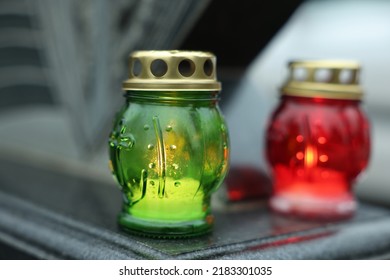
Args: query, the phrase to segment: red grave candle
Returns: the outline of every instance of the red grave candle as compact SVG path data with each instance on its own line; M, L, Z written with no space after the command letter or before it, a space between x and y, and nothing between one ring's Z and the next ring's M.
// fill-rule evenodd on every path
M269 122L266 137L266 155L273 172L274 185L273 194L270 200L271 209L277 212L309 218L317 218L334 219L350 217L356 210L357 204L353 194L352 187L358 176L367 165L370 152L369 122L361 108L362 91L358 83L359 65L353 62L333 61L296 61L289 64L291 76L281 90L281 99Z

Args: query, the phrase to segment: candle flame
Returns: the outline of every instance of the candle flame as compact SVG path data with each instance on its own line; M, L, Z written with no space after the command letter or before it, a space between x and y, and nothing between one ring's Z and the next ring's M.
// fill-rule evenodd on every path
M316 166L318 157L317 152L317 151L316 147L312 146L313 145L308 145L305 150L305 167L307 168L311 168Z

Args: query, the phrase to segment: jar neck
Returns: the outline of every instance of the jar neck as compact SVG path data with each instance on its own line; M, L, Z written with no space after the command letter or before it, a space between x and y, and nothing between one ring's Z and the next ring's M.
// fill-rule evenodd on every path
M140 102L160 104L175 105L197 104L198 105L216 105L220 98L218 91L127 91L124 95L128 102Z
M355 105L359 105L361 102L361 100L347 99L335 99L319 97L305 97L286 95L282 95L281 98L282 101L290 101L302 104L317 104L322 105L320 104L327 105L336 105L340 106Z

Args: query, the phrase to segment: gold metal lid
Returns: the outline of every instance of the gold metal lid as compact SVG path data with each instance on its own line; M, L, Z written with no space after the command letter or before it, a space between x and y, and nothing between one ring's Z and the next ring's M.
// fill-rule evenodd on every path
M293 61L289 63L290 75L287 81L281 89L281 94L286 95L306 97L317 97L333 99L338 99L361 100L363 95L363 91L359 84L360 65L356 62L352 61L332 60L318 60L314 61Z
M129 58L129 79L123 82L123 90L151 91L208 91L221 91L221 83L216 80L216 57L210 52L169 50L166 51L136 51L131 54Z

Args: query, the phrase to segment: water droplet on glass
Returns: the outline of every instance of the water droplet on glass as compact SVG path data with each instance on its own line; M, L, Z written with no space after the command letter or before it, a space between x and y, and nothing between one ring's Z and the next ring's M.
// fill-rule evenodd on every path
M176 150L177 146L176 148L176 145L170 145L170 150Z
M320 155L319 159L320 161L325 163L326 162L328 161L328 156L326 155Z
M327 141L328 140L324 137L319 137L318 139L318 143L321 144L325 144Z
M174 183L175 187L180 187L181 183L177 181Z
M172 166L176 171L179 167L179 165L177 164L172 164Z
M168 126L167 125L165 130L168 132L172 131L172 127L173 126L169 125Z
M116 141L111 141L110 139L109 144L111 147L115 147L116 145Z
M127 134L125 135L121 135L120 140L119 138L120 142L119 144L122 148L129 149L133 148L133 147L135 143L135 139L133 135L131 134Z
M149 130L150 126L146 124L144 125L144 129L145 131Z
M303 142L304 138L302 135L298 135L296 138L296 141L299 143Z
M149 144L147 147L149 151L150 150L154 149L154 145L153 144Z
M150 167L151 169L155 168L156 164L154 163L149 163L148 167L149 165L149 169Z
M304 159L304 153L302 152L298 152L296 153L296 157L299 161L300 160Z

